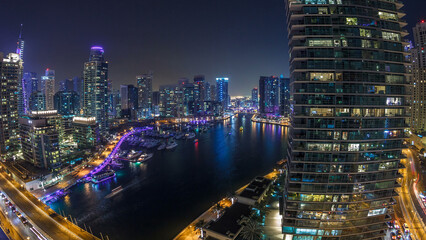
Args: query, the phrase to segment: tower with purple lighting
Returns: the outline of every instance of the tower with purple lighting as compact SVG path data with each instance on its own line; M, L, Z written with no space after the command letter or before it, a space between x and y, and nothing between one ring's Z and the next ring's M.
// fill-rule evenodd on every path
M23 30L23 24L20 25L20 30L19 37L17 43L17 48L16 53L19 54L21 60L23 61L24 53L24 47Z
M93 46L90 51L89 62L84 63L83 80L83 90L82 103L83 115L86 117L95 117L99 128L100 134L104 136L108 130L108 62L104 58L104 49L99 46Z

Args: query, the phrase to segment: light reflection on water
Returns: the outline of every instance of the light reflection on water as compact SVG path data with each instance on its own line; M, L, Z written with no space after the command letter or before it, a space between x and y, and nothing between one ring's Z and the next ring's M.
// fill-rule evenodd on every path
M248 115L244 120L241 116L224 122L206 132L197 134L198 142L178 140L179 146L171 151L154 151L154 158L143 164L126 163L124 168L117 171L117 176L114 181L102 183L98 185L88 183L75 186L67 197L51 205L56 210L60 209L76 218L79 223L89 225L94 232L101 232L108 235L110 239L171 239L183 228L215 202L236 190L256 176L265 174L273 168L276 162L285 157L287 131L285 127L268 125L260 123L252 123ZM121 185L124 190L112 198L105 198L113 189ZM240 126L245 128L240 132Z

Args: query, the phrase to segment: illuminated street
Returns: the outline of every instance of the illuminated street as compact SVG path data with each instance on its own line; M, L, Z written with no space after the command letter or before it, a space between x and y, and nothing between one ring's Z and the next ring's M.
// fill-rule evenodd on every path
M56 213L52 210L47 208L47 206L40 202L28 192L17 189L21 186L13 182L13 184L4 173L0 173L0 180L1 190L6 193L14 204L25 213L25 214L40 230L41 234L42 234L53 239L98 239L89 233L74 225Z
M407 158L402 161L406 168L401 170L403 177L402 185L401 190L399 193L400 197L400 201L402 212L404 216L404 219L408 225L410 230L412 234L412 238L418 239L419 240L426 239L426 228L424 223L421 218L421 215L425 216L423 212L418 212L416 206L418 203L416 204L417 199L414 197L413 184L416 182L418 174L415 165L414 161L419 159L413 154L412 150L405 149L403 153L407 155Z

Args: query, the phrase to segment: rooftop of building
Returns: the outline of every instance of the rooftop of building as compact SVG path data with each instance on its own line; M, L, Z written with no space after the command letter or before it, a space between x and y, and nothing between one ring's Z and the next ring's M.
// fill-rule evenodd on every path
M241 230L243 226L244 219L251 215L251 207L247 205L239 203L235 203L230 207L226 209L224 214L216 220L208 223L205 228L206 230L221 234L222 235L228 236L232 238L238 235ZM214 237L210 239L215 239Z
M91 125L96 124L96 118L94 117L74 117L73 119L73 123L88 125Z
M248 186L237 196L239 196L255 200L258 200L265 191L270 185L272 182L272 180L264 178L265 177L256 177L256 178L252 180Z
M35 166L28 162L21 160L23 161L8 161L4 163L8 169L10 171L17 177L21 179L24 182L29 182L34 180L40 177L41 176L45 176L52 173L49 170L40 168Z

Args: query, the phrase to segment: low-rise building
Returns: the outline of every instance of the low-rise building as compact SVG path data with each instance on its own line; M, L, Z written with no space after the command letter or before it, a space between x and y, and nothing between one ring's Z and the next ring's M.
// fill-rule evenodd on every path
M240 233L244 227L244 225L247 221L250 216L252 211L250 206L245 204L240 203L236 202L230 207L226 209L225 213L215 220L209 222L203 229L206 233L206 239L229 240L235 240Z
M80 150L85 149L90 149L95 147L100 141L100 135L98 126L96 122L96 118L94 117L74 117L73 120L73 138L77 145Z
M237 195L237 202L253 206L257 203L260 203L264 198L272 183L272 180L264 178L265 177L256 177L241 193Z

